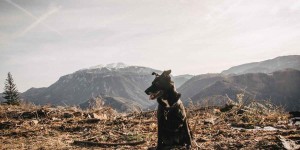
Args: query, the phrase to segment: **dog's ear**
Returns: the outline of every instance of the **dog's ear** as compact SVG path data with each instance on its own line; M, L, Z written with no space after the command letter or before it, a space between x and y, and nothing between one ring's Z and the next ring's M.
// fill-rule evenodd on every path
M152 75L155 75L157 77L160 75L155 72L153 72Z
M167 70L162 73L166 76L171 74L171 70Z

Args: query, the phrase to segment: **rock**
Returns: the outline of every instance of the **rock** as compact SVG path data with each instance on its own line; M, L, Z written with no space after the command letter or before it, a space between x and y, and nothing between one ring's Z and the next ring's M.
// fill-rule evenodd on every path
M80 117L83 116L83 113L81 112L75 112L72 114L76 117Z
M213 113L216 114L220 114L221 113L220 109L213 109Z
M90 114L91 118L98 118L99 120L99 116L95 113L92 113Z
M12 122L8 121L6 122L1 122L0 125L0 129L10 129L16 126L16 124Z
M92 113L90 114L91 118L93 118L103 120L109 119L108 118L106 114L102 114L98 115L96 113Z
M55 122L55 121L58 122L56 121L61 121L61 119L54 117L52 117L51 120Z
M29 119L36 118L36 114L33 112L25 112L21 113L20 117L24 119Z
M300 120L300 117L293 117L295 118L291 118L290 120L293 125L297 125L297 121L299 125Z
M44 109L40 109L36 111L36 115L37 114L39 118L43 118L47 117L47 111Z
M300 117L300 111L293 111L289 112L289 113L291 117L292 118L296 117Z
M235 105L231 105L230 103L230 105L226 104L225 107L224 107L219 110L222 112L226 112L231 110Z
M69 123L67 124L72 124L76 122L72 119L69 120L65 122Z
M298 136L293 136L288 138L288 139L295 141L295 143L299 145L300 143L300 135Z
M40 122L37 120L32 120L31 122L30 120L30 125L32 125L33 126L38 124Z
M258 130L272 131L274 131L278 130L278 129L271 126L261 127L259 127L255 126L255 129Z
M86 118L92 118L90 114L89 113L85 113L82 115Z
M204 120L204 125L210 124L214 125L215 123L216 118L209 118Z
M293 150L300 149L300 145L296 144L296 142L285 138L282 136L280 135L276 137L281 141L281 142L284 148L288 150Z
M241 129L240 132L246 132L246 129Z
M286 125L276 125L275 128L282 129L288 129Z
M84 122L89 123L97 123L101 121L100 119L92 118L93 119L88 119Z
M241 109L240 108L237 112L237 114L242 114L246 112L245 110Z
M72 114L68 113L64 113L63 116L63 118L73 118L75 116Z

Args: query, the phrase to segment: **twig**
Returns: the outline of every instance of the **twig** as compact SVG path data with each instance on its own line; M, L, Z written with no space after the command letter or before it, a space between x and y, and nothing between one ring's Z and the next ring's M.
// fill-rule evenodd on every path
M78 145L94 146L100 146L98 147L107 146L113 146L124 145L128 145L133 146L143 144L147 142L143 140L143 141L132 142L120 143L101 143L97 142L83 141L76 141L76 139L73 143L73 144Z
M192 141L197 148L196 147L197 150L202 148L200 147L202 146L199 146L197 142L194 140ZM199 144L201 145L203 144Z
M191 112L202 111L212 109L220 109L220 106L208 106L204 107L202 107L195 109L191 110L191 109L187 111Z
M158 121L154 120L137 120L139 121L135 120L133 120L130 122L138 124L141 123L149 124L150 123L155 123Z

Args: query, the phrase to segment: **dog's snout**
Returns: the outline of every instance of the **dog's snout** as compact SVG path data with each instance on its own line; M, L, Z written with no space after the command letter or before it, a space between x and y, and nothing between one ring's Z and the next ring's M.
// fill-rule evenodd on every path
M150 95L150 91L148 87L145 91L146 94L149 95Z
M146 89L145 92L147 95L151 95L149 94L153 93L157 92L157 90L155 86L152 85Z

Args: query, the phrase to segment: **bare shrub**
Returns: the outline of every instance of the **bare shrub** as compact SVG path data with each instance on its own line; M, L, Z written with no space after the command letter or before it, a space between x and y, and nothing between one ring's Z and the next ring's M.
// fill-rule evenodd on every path
M230 99L229 100L230 105L233 105L232 109L223 117L229 117L233 119L235 123L247 123L258 126L275 125L281 123L287 123L288 117L288 115L284 110L282 106L277 106L271 103L270 100L261 101L259 102L253 99L248 105L247 102L248 98L245 98L245 96L242 92L241 94L237 94L237 99L238 100L234 101Z
M94 97L90 98L88 104L89 102L89 107L87 107L91 110L95 110L100 109L104 107L104 102L102 97L100 96L96 96L98 97Z

